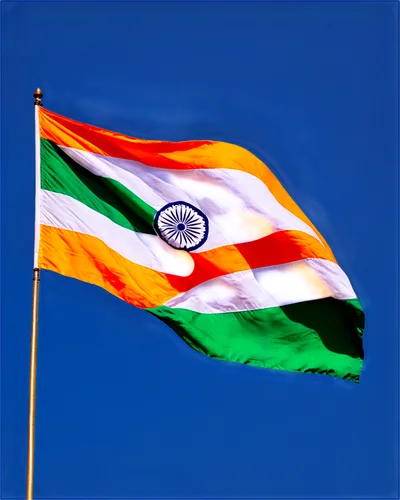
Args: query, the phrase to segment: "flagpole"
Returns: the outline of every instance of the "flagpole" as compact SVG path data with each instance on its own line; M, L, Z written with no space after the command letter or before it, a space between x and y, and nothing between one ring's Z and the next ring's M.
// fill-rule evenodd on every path
M27 500L33 500L34 451L35 418L36 396L36 375L37 353L38 321L38 309L39 291L40 271L38 267L38 257L39 235L40 226L39 219L39 200L40 178L40 147L39 124L39 108L43 95L40 89L37 89L33 95L35 99L34 103L35 107L35 205L35 229L34 252L33 285L32 312L31 339L30 364L29 410L28 425L28 454L26 484L26 496Z

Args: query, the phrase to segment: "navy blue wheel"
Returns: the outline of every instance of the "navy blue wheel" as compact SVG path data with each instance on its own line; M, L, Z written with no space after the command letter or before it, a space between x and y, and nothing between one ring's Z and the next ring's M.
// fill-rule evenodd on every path
M166 205L157 212L154 219L154 226L157 233L162 239L172 247L176 249L183 249L189 251L194 250L202 246L207 239L209 228L208 218L202 211L190 204L182 201L177 201Z

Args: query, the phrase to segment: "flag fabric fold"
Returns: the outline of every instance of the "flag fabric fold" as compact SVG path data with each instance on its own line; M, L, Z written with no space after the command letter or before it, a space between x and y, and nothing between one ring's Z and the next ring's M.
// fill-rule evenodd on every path
M362 367L364 314L350 282L324 238L288 194L268 167L250 152L236 145L211 141L166 142L138 139L77 122L41 108L38 113L40 150L40 184L37 188L39 237L37 258L39 267L97 285L134 306L145 309L166 323L194 349L216 359L287 371L326 374L358 382Z

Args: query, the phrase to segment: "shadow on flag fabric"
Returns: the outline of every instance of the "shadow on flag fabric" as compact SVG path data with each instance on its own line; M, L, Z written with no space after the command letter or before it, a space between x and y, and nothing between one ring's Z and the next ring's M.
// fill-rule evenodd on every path
M168 142L133 138L77 122L39 107L37 115L36 138L40 153L38 165L35 256L38 267L99 286L128 303L146 310L166 323L195 350L216 359L287 371L325 374L358 382L363 360L362 336L364 328L364 314L349 279L338 264L327 242L288 194L268 167L250 152L236 145L211 141Z

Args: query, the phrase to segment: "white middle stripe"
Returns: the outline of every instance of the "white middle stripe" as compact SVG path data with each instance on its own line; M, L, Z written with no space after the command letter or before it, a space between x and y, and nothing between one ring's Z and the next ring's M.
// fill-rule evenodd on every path
M320 239L311 228L279 203L262 181L249 173L232 169L202 169L184 170L162 169L145 165L135 161L108 157L66 147L60 148L72 159L95 175L113 179L121 183L151 206L158 210L168 203L178 201L188 202L201 209L208 216L210 223L209 238L202 247L197 250L199 252L226 245L246 242L261 238L279 230L299 230Z
M243 311L274 307L331 297L342 300L356 298L355 293L346 275L337 264L320 259L308 259L301 261L233 273L209 280L167 301L164 305L169 307L186 309L201 313L211 314Z
M189 276L194 268L194 262L190 254L183 250L175 250L157 236L133 231L119 226L106 217L69 196L41 189L41 224L91 235L100 239L110 248L129 260L140 265L162 272L180 276Z

